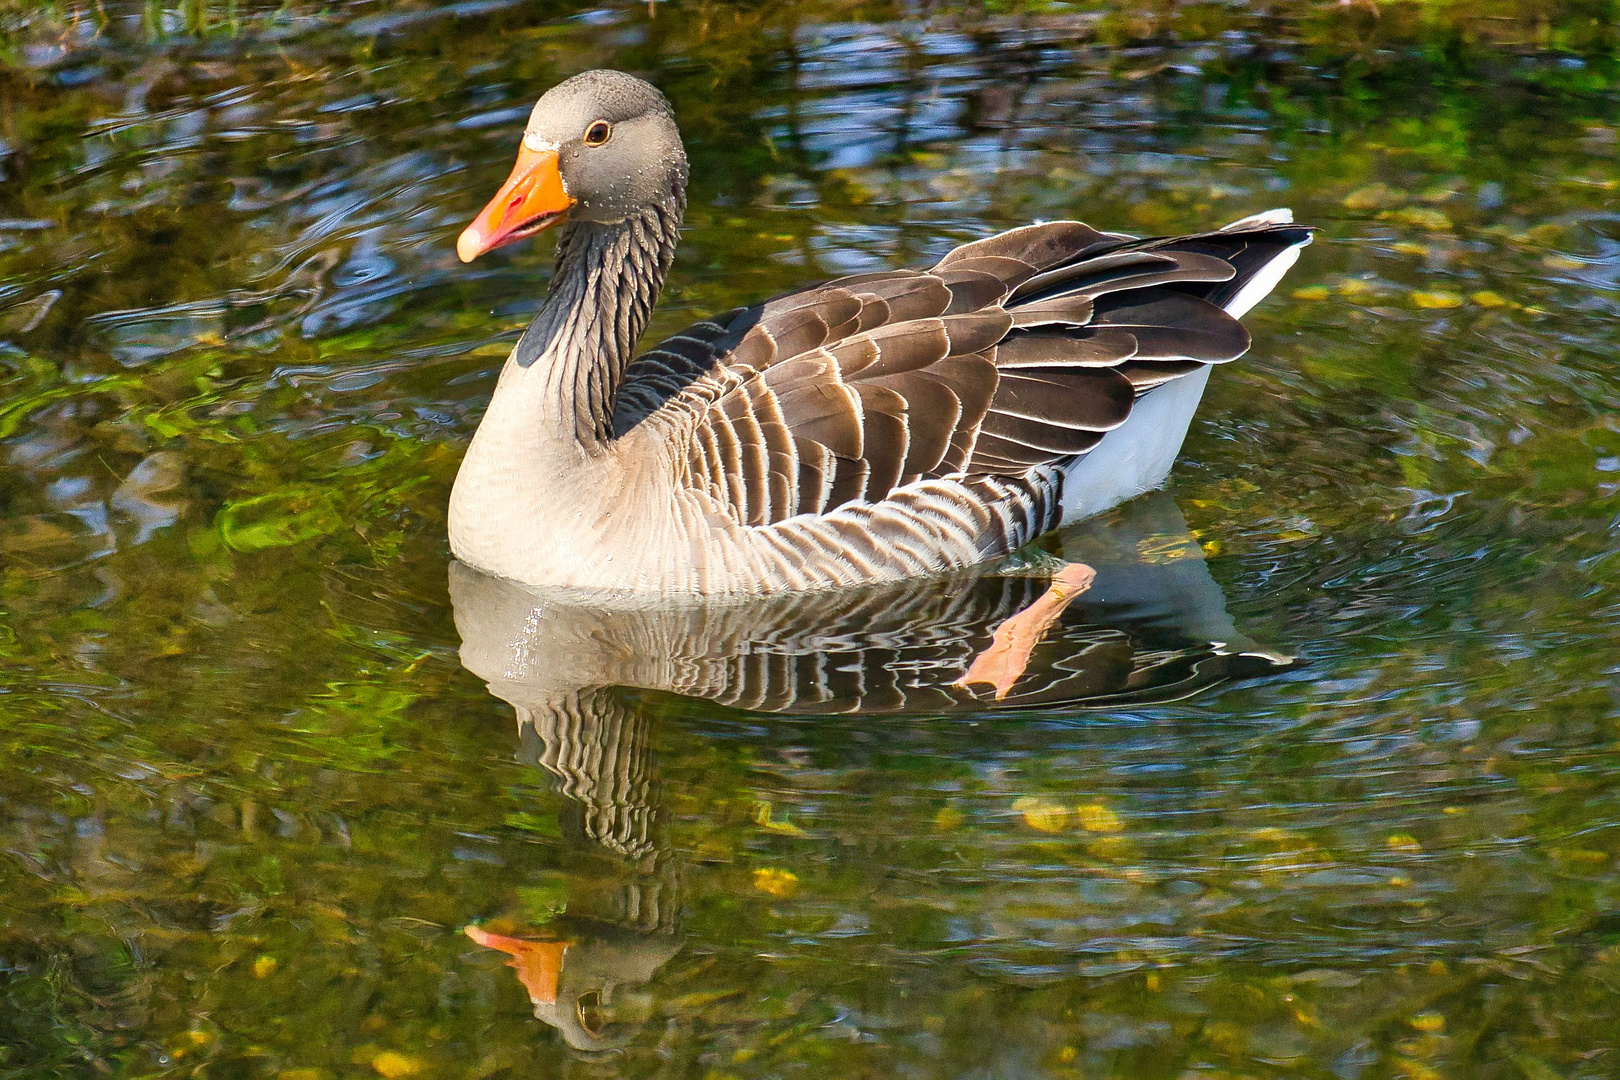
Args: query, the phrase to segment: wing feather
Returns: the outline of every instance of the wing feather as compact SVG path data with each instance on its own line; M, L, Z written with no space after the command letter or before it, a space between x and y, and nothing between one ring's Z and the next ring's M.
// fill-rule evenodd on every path
M1222 307L1280 254L1309 240L1309 230L1265 215L1211 234L1142 240L1063 221L1024 227L961 245L927 271L892 271L850 276L697 324L642 356L628 370L614 402L614 431L621 434L651 416L666 417L669 432L687 431L685 481L716 499L740 525L761 525L885 498L907 483L938 477L968 477L987 492L1033 490L1029 470L1082 456L1129 417L1135 402L1163 384L1236 357L1248 348L1249 334ZM1014 528L1010 519L983 529Z
M900 473L903 482L933 474L943 460L950 446L950 438L962 418L963 406L961 399L946 381L931 371L916 371L881 377L863 385L881 386L900 396L907 404L909 445Z
M860 398L842 382L798 385L778 396L784 420L797 437L820 443L837 457L859 459L864 454L864 433Z
M1136 339L1129 332L1114 330L1080 330L1067 332L1019 332L1010 335L997 346L995 360L999 368L1040 368L1113 367L1135 355L1138 349Z
M878 358L859 372L861 378L874 378L927 367L951 354L951 343L942 320L931 318L892 325L872 332L868 336L878 350Z
M897 485L904 469L910 443L907 400L894 389L872 381L862 381L852 384L862 405L864 435L862 456L868 467L864 495L868 501L882 499Z
M1090 296L1178 281L1225 282L1236 276L1237 271L1229 262L1211 255L1186 251L1166 252L1126 251L1069 264L1035 275L1017 288L1010 298L1012 303L1033 302L1055 295L1074 293Z
M1129 380L1114 370L1079 369L1069 370L1046 369L1009 371L1002 369L1000 382L990 409L990 416L1007 415L1048 424L1089 431L1107 431L1120 426L1129 415L1135 399L1134 390Z
M935 269L943 270L969 259L988 257L1010 258L1030 264L1038 271L1059 263L1077 259L1089 252L1130 242L1134 238L1120 234L1103 233L1078 221L1058 221L1017 228L957 247L940 261Z
M1240 322L1215 305L1198 297L1160 287L1152 287L1098 297L1095 302L1093 324L1102 327L1120 327L1137 339L1137 357L1182 357L1216 363L1229 361L1243 354L1250 345L1250 336Z

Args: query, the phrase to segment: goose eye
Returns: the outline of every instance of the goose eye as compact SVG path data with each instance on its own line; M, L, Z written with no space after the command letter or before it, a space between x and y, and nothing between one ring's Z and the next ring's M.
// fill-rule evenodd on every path
M600 1038L607 1023L607 1018L602 1007L601 995L599 991L591 990L579 996L576 1003L576 1011L581 1025L591 1037Z
M607 142L611 134L611 126L608 122L599 120L593 123L587 130L584 136L584 141L587 146L599 146Z

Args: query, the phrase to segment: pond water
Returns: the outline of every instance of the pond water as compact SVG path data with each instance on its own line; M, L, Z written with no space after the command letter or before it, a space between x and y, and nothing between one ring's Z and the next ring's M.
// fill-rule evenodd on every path
M1616 10L1602 2L952 5L696 2L258 3L2 2L0 21L0 1077L919 1077L1596 1077L1620 1069L1620 102ZM965 239L1044 216L1144 234L1197 230L1280 204L1322 231L1280 290L1249 317L1255 348L1215 376L1169 489L1038 545L1099 568L1004 705L948 686L997 621L1038 592L1039 553L1001 573L800 603L632 612L524 594L451 565L444 534L447 491L503 358L545 292L549 240L459 265L453 238L505 176L531 101L556 80L597 65L645 73L670 94L695 164L689 224L654 333L803 283L928 260Z

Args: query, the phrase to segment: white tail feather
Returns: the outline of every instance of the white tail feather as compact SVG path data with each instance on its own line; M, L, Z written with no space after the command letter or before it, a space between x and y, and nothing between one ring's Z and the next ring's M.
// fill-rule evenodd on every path
M1210 369L1206 367L1153 389L1137 402L1125 423L1105 436L1099 445L1065 473L1063 492L1063 523L1095 515L1138 495L1164 485L1208 382ZM1269 294L1295 262L1309 238L1277 255L1254 275L1224 307L1231 316L1239 319ZM1235 231L1243 227L1293 222L1289 209L1276 209L1248 217L1224 227L1222 231Z

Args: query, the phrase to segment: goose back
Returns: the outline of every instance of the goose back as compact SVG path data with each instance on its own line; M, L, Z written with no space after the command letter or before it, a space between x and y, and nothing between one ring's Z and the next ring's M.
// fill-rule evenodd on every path
M611 426L619 438L650 422L685 452L679 483L701 492L738 526L764 526L861 502L875 503L916 481L947 478L999 490L1036 472L1055 473L1086 455L1159 388L1239 357L1249 347L1249 334L1227 308L1269 267L1310 239L1310 229L1262 215L1207 234L1138 239L1067 220L1023 227L960 246L926 271L893 271L842 278L698 323L645 353L628 367L614 404ZM1051 508L1038 505L1025 515L1045 520Z

